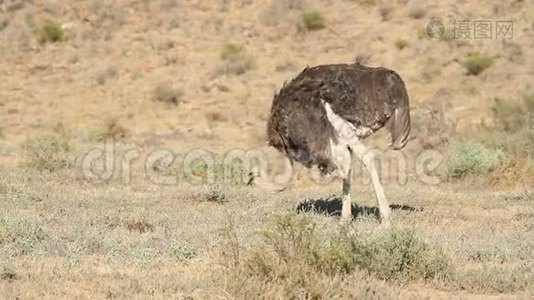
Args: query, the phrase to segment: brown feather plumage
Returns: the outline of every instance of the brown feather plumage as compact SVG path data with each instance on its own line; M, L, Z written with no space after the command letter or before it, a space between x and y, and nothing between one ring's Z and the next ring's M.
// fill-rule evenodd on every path
M397 73L385 68L372 68L357 64L336 64L334 65L322 65L305 69L289 83L283 86L279 93L274 97L267 128L268 143L286 155L292 160L297 161L308 167L316 165L327 174L336 168L331 160L331 155L329 146L330 140L337 142L337 134L327 118L323 102L328 102L335 113L352 124L357 129L364 129L358 136L361 140L387 124L392 138L392 145L394 149L400 149L404 147L407 141L410 129L409 100L404 83Z

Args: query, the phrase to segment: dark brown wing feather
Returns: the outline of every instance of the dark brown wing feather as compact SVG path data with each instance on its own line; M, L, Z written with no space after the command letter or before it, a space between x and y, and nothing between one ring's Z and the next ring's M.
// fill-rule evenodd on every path
M334 112L358 128L369 128L368 134L359 138L363 138L387 124L391 134L393 149L401 149L406 143L410 129L409 102L404 83L398 74L391 70L383 68L371 68L357 64L339 64L337 65L324 65L305 69L294 79L288 84L284 86L274 98L268 125L268 136L269 144L286 154L289 158L300 162L308 166L316 164L327 171L334 169L330 159L329 144L330 139L336 140L336 133L327 118L322 101L329 102Z

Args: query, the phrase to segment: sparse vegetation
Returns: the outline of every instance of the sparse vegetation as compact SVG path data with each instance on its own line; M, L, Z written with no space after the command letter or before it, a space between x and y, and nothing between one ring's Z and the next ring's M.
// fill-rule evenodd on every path
M423 18L426 14L426 8L422 6L414 6L409 9L409 15L410 17L415 19L419 19Z
M90 132L88 137L90 141L103 142L109 139L116 140L122 140L129 136L130 133L128 129L121 125L117 119L113 118L107 120L103 125L97 128Z
M378 9L380 15L383 21L385 21L389 20L390 16L393 11L393 6L386 4L381 4Z
M488 4L480 0L443 2L359 0L329 1L292 0L196 1L161 0L119 1L0 0L0 179L0 298L191 299L339 299L530 298L534 291L532 256L534 221L534 99L532 61L532 7L525 0ZM377 153L377 168L392 208L392 229L382 228L376 219L377 205L366 168L356 163L352 223L340 225L340 180L316 184L308 170L299 171L296 183L282 192L272 194L289 170L279 154L265 144L265 127L273 94L305 67L329 63L353 63L356 59L364 65L393 68L405 81L409 96L412 129L407 147L400 152ZM260 150L266 161L226 161L227 155L249 149ZM210 151L209 163L185 160L197 149ZM365 144L383 146L388 130L381 130ZM322 27L314 31L305 27L303 14L316 11L310 26ZM478 23L483 16L491 16L491 31ZM470 57L478 55L492 62L466 62ZM505 20L514 21L507 37ZM485 30L490 39L474 37ZM186 173L187 161L193 174ZM469 38L463 29L471 28Z
M16 257L22 255L30 255L42 249L42 241L47 237L41 225L38 221L23 215L2 215L0 218L0 251L8 257Z
M223 182L227 184L241 185L247 182L247 171L244 167L242 163L238 162L228 163L218 161L209 164L202 162L194 163L190 168L191 176L201 180L202 182L206 182L210 183L212 181L219 182ZM193 179L192 177L187 179Z
M97 71L95 75L95 80L99 85L103 85L104 84L110 79L116 76L117 74L117 69L114 65L110 65Z
M51 172L71 166L71 162L68 158L68 153L70 150L68 140L65 136L53 133L55 134L48 134L33 138L27 139L21 146L24 158L23 163L25 166L39 170L46 170Z
M234 264L235 277L238 281L245 278L250 279L238 282L245 285L244 291L248 292L260 287L270 287L282 291L284 299L295 297L297 293L313 298L325 295L324 283L339 280L340 285L330 293L343 293L344 278L368 272L377 278L366 279L371 282L380 279L398 282L428 280L447 281L452 271L447 258L438 248L424 241L413 230L391 230L376 238L368 239L352 234L341 228L338 232L328 237L321 236L315 224L308 217L291 214L283 214L274 217L262 232L262 241L249 251L237 255L238 263Z
M472 142L463 142L457 144L453 151L448 165L447 172L448 176L452 178L461 178L467 175L482 175L487 174L505 163L506 155L502 150L495 150L487 147L480 143Z
M405 40L398 40L395 42L395 46L400 50L401 50L408 46L408 42Z
M225 193L221 188L221 187L215 184L210 184L203 188L201 192L197 195L194 197L196 201L202 202L207 201L205 202L223 203L227 201L227 197Z
M220 55L221 59L226 60L231 60L235 59L244 52L244 47L241 45L236 44L232 43L227 43L229 44L225 44L222 50Z
M254 59L246 52L244 47L241 45L229 43L223 46L220 56L223 61L215 70L213 76L216 77L223 74L230 75L241 75L245 73L254 67Z
M157 85L153 91L152 95L152 99L159 102L176 105L179 103L180 99L183 95L183 93L181 90L174 87L172 85L170 82L164 82Z
M373 6L377 4L377 1L375 0L356 0L360 5L371 6Z
M45 20L40 29L38 33L38 40L40 44L61 42L65 40L66 36L60 24L52 20Z
M314 31L324 29L326 26L326 20L322 13L318 11L304 11L301 15L301 20L303 28L308 31Z
M467 71L468 76L469 75L479 75L483 71L493 65L493 58L490 57L484 54L476 53L473 54L469 55L463 64Z

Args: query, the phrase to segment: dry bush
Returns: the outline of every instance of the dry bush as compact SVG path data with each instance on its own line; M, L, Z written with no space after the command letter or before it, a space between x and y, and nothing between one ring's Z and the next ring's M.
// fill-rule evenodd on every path
M496 265L490 264L486 264L476 268L468 268L459 274L459 284L461 289L476 293L502 293L506 294L532 290L532 268L527 265L516 265L502 264Z
M195 179L199 180L203 182L208 182L213 179L216 182L220 182L233 185L240 185L248 183L248 172L242 163L226 163L217 161L209 164L204 162L200 162L194 163L191 167L190 173ZM194 178L185 178L189 180L193 180Z
M122 140L126 138L130 135L130 131L125 127L121 125L117 119L113 118L107 120L104 125L90 132L88 137L90 141L103 142L109 139L118 140Z
M114 65L110 65L97 71L95 75L95 80L97 84L102 85L106 83L109 79L116 77L117 73L118 73L117 69Z
M405 40L400 39L395 42L395 46L400 50L401 50L407 47L408 46L408 42Z
M180 99L183 95L183 93L181 90L174 87L172 85L170 82L164 82L157 85L153 91L152 96L152 100L159 102L176 105L179 103Z
M227 75L241 75L245 73L254 67L254 60L252 56L247 53L242 45L231 43L226 43L221 51L220 56L223 62L217 66L213 73L212 77L214 78L224 74Z
M211 185L204 186L200 192L192 196L195 201L202 202L212 202L221 204L227 202L227 196L224 190L218 185L214 184L209 184Z
M375 0L354 0L354 1L363 6L373 6L377 4L377 1Z
M412 18L416 19L420 19L424 17L426 14L426 8L422 6L414 6L410 8L409 11L408 15Z
M0 31L1 31L9 25L9 21L10 22L8 17L3 15L1 16L0 17Z
M413 113L413 124L414 134L423 149L445 149L450 143L456 132L456 122L446 110L445 98L449 95L449 91L441 89L435 94L432 101L427 106L424 113Z
M47 170L51 172L64 168L71 167L73 162L68 157L70 148L68 139L64 135L54 134L47 134L45 135L34 138L27 139L21 146L23 155L23 164L27 167L39 170Z
M46 239L47 235L42 228L42 224L37 220L21 215L4 215L0 217L0 251L7 257L14 257L22 255L29 255L42 250L42 241Z
M491 125L483 125L480 134L482 141L490 146L504 149L510 158L507 164L501 166L490 176L489 180L492 185L503 185L510 186L522 182L527 182L534 177L534 165L533 161L534 153L534 94L530 93L525 95L521 101L507 100L496 97L492 109L494 123Z
M377 237L369 238L353 234L342 228L339 232L327 237L318 232L316 225L307 216L288 213L275 216L261 233L261 241L248 251L235 245L239 253L229 275L241 289L232 291L239 296L250 296L262 293L271 293L275 288L278 297L287 298L303 297L308 298L351 297L361 298L364 293L356 283L350 281L357 276L368 288L370 283L375 283L382 279L392 282L429 281L448 281L453 271L447 258L439 248L419 237L414 231L399 229L387 231ZM367 273L371 276L360 276ZM382 291L387 293L388 288Z
M495 98L492 108L493 118L494 122L493 125L483 125L481 134L486 138L482 140L486 143L495 147L500 147L504 149L509 153L525 158L532 159L534 152L534 94L530 93L525 95L521 101L507 100L500 98Z
M264 25L271 26L278 25L289 22L290 16L292 12L299 11L303 10L306 6L303 0L272 0L269 5L262 10L259 15L260 22Z
M392 11L393 13L394 8L393 6L386 4L381 4L378 9L380 15L382 19L382 21L386 21L389 20L391 13Z
M206 113L206 117L209 121L216 122L225 122L229 120L228 116L220 112L214 111Z

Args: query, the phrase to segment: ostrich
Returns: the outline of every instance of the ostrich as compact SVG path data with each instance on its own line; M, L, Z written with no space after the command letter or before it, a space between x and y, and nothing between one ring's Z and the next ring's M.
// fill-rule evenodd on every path
M406 145L410 131L409 98L403 81L397 73L389 69L379 67L374 68L356 64L336 64L307 67L288 84L284 84L281 90L274 97L267 127L268 144L289 158L292 166L294 162L298 162L309 168L316 166L325 175L332 175L342 180L342 204L341 221L352 220L350 191L352 171L351 166L355 156L365 165L370 174L378 203L380 222L389 226L390 209L376 169L373 155L361 141L386 125L390 135L390 146L397 151Z

